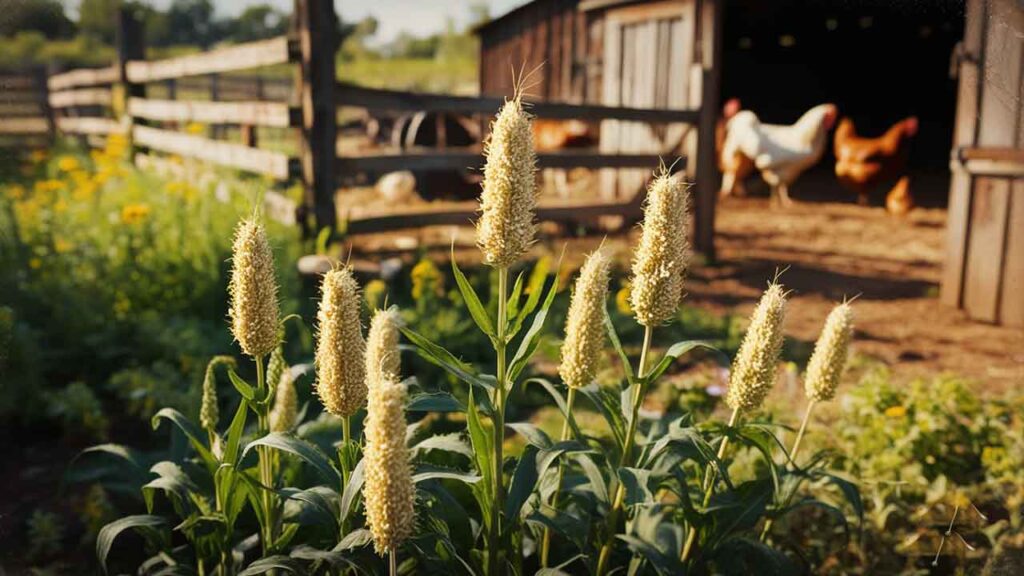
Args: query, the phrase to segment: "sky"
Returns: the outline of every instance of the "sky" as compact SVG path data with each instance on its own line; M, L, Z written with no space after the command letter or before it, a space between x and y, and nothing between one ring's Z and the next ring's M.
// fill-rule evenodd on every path
M377 35L371 40L372 45L388 43L404 31L420 36L443 30L448 17L453 18L458 27L467 25L471 14L469 9L475 0L335 0L336 9L343 19L348 21L359 20L369 15L376 17L379 23ZM268 3L290 12L293 4L292 0L212 0L219 17L237 15L249 5ZM529 0L482 0L489 4L491 17L499 16ZM163 9L170 4L172 0L145 0L150 4ZM69 0L68 5L75 8L80 0Z

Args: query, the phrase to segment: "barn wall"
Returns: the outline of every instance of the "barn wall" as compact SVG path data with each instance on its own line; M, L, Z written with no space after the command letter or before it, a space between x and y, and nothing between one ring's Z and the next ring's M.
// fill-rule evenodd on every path
M962 307L971 318L1011 326L1024 326L1024 177L971 173L963 166L954 166L948 226L949 241L943 287L943 301ZM968 5L966 47L972 58L961 63L962 79L958 110L957 147L1024 149L1024 9L1013 0L971 0Z
M481 94L493 96L510 96L514 90L513 71L538 69L532 78L529 94L537 98L578 103L588 101L587 94L589 84L587 60L591 34L585 14L576 10L580 0L537 0L486 26L480 31L481 47L479 82Z

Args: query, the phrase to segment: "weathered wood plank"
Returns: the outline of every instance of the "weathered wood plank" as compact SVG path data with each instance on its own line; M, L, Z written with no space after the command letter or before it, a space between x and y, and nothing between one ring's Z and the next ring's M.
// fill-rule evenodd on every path
M965 29L963 45L965 53L972 57L959 60L959 79L954 137L954 146L969 147L975 144L975 130L977 123L977 107L981 77L978 64L983 48L983 29L985 22L985 0L967 0L965 10ZM941 303L958 308L962 302L971 194L971 176L954 164L952 174L947 215L947 234L944 266L940 294Z
M1024 327L1024 179L1017 179L1012 184L1013 189L1010 200L1010 213L1008 222L1003 276L1001 289L1000 324L1011 327Z
M699 4L702 11L694 16L699 19L700 37L696 40L700 43L700 58L703 72L702 76L701 115L699 126L695 177L696 181L696 200L694 204L694 247L712 261L715 256L714 236L716 203L718 195L717 164L715 153L714 134L719 111L720 83L722 68L723 20L724 2L720 0L704 0Z
M287 104L272 102L224 102L184 101L131 98L128 104L129 114L135 117L158 121L183 123L190 122L197 122L209 124L232 124L283 127L294 126L297 122L298 111L290 108Z
M347 222L347 231L351 234L375 233L427 226L450 225L473 225L479 213L479 207L477 202L466 202L454 206L450 205L440 209L427 207L379 215L353 218ZM558 222L578 222L609 214L623 217L627 220L639 218L642 213L640 197L623 203L594 203L539 206L536 211L537 219L541 221Z
M379 173L405 169L414 170L478 169L484 164L483 155L478 151L462 151L449 149L443 152L421 152L413 151L395 154L338 157L337 168L341 173L366 172ZM538 168L645 168L651 173L657 167L661 159L659 155L650 153L628 154L606 154L573 150L538 154Z
M216 141L201 137L143 126L135 126L132 131L135 144L155 150L187 157L195 158L220 165L269 176L282 180L289 178L291 174L289 157L282 153L250 148L236 144Z
M63 108L75 106L109 106L112 101L112 91L109 89L85 89L58 91L50 93L49 98L49 103L52 108Z
M306 204L312 206L317 229L337 229L335 199L337 179L337 129L336 68L335 54L341 40L337 32L334 3L315 0L295 0L292 21L298 37L300 55L298 73L302 111L302 126L300 144L302 175L306 193Z
M0 73L0 91L6 92L11 90L24 89L35 89L37 85L36 80L31 71L13 74L7 73Z
M32 118L8 118L0 119L0 134L9 135L20 135L45 134L49 131L49 127L47 119L42 117L34 117Z
M979 147L975 148L964 148L960 150L959 155L962 160L985 160L1001 162L1009 162L1024 163L1024 149L1011 147Z
M62 132L74 134L91 135L105 135L113 133L122 133L125 129L120 123L115 120L109 118L95 117L63 117L57 119L56 124L58 129Z
M0 101L0 122L6 121L6 119L13 118L38 117L44 113L44 108L41 103L37 102L31 103L9 103Z
M964 284L963 307L972 319L995 323L998 319L999 292L1002 280L1003 259L1006 236L1007 214L1009 203L1010 182L1004 179L976 177L974 183Z
M195 177L195 172L179 162L174 162L158 155L138 153L134 157L135 165L141 169L152 171L165 177L186 179ZM295 215L296 204L291 199L274 190L266 190L263 194L264 206L266 215L272 219L286 225L292 225L296 224ZM228 201L229 197L223 197L216 195L217 199L223 202Z
M48 82L49 89L53 91L66 90L70 88L111 84L118 80L119 72L117 66L108 66L110 67L91 69L79 69L54 75L49 77Z
M336 93L339 106L348 106L379 110L425 111L470 114L495 114L504 102L504 97L471 97L396 91L367 88L345 83L338 83ZM594 120L609 119L630 120L646 122L695 122L699 116L696 110L662 110L611 106L585 105L540 101L529 101L529 111L540 118Z
M287 63L290 58L288 38L283 36L272 39L240 44L202 53L155 61L131 61L126 64L126 73L129 81L135 83L143 83L175 78L255 68Z

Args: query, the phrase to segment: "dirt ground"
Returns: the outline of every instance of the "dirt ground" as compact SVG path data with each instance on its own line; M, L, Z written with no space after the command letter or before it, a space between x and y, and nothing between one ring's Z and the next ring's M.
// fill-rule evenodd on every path
M716 227L717 262L695 266L688 285L689 302L723 313L733 311L744 315L751 310L766 282L781 268L783 283L793 290L786 327L791 338L813 343L832 304L846 297L857 297L856 352L888 364L899 377L945 372L966 376L977 382L980 389L997 394L1024 383L1024 331L970 321L962 312L940 305L938 298L944 253L946 213L944 208L920 207L902 219L889 216L882 207L859 206L831 191L824 191L832 201L801 201L787 210L771 210L766 198L731 198L719 203ZM446 258L449 244L454 238L460 257L473 258L473 228L448 226L404 233L358 237L355 249L373 259L393 250L395 255L423 245L439 246L438 257ZM605 237L595 235L569 240L568 258L580 257L604 240L625 266L638 232L634 229ZM540 242L537 251L552 250L564 244L565 228L541 227L549 236ZM349 205L373 209L374 201L364 197L353 203L349 196Z
M946 371L975 379L983 390L998 393L1024 383L1024 331L973 322L960 311L940 305L938 298L945 242L945 209L917 209L904 219L889 217L881 207L866 207L845 203L799 203L788 210L769 210L766 199L735 199L719 204L717 235L719 265L697 268L689 288L691 301L717 309L750 309L760 290L778 267L788 267L781 280L794 291L787 319L787 330L793 338L812 342L832 304L846 297L857 296L856 352L879 359L892 367L895 373L909 376Z

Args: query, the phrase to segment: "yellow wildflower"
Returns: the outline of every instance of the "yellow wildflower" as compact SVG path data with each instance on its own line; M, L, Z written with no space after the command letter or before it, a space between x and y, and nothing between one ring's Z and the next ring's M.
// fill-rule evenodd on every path
M41 268L42 264L42 260L38 257L34 257L29 260L29 264L30 268L35 270Z
M424 258L417 263L411 271L412 287L412 296L414 300L419 301L426 295L430 294L443 295L443 279L436 265L430 259Z
M631 284L627 281L616 294L615 301L617 310L622 314L627 316L633 314L633 309L630 303L630 296Z
M189 134L196 135L204 134L206 130L206 126L204 124L196 122L192 122L186 125L185 131Z
M63 172L71 172L79 169L80 165L76 157L65 155L59 158L57 162L57 169Z
M73 244L63 238L58 237L54 239L54 248L55 252L60 253L65 253L69 251L73 248Z
M884 413L886 417L893 418L900 418L906 415L907 411L906 407L899 405L895 405L886 409Z
M386 282L380 279L374 279L367 283L364 289L364 297L367 307L371 310L382 309L388 289Z
M47 150L33 150L29 156L31 163L38 164L43 162L47 159L48 155Z
M7 188L7 195L14 200L20 200L24 198L26 192L24 187L17 184L13 184Z
M121 219L124 224L132 225L140 222L148 216L150 209L148 205L144 204L128 204L123 207L121 213Z

